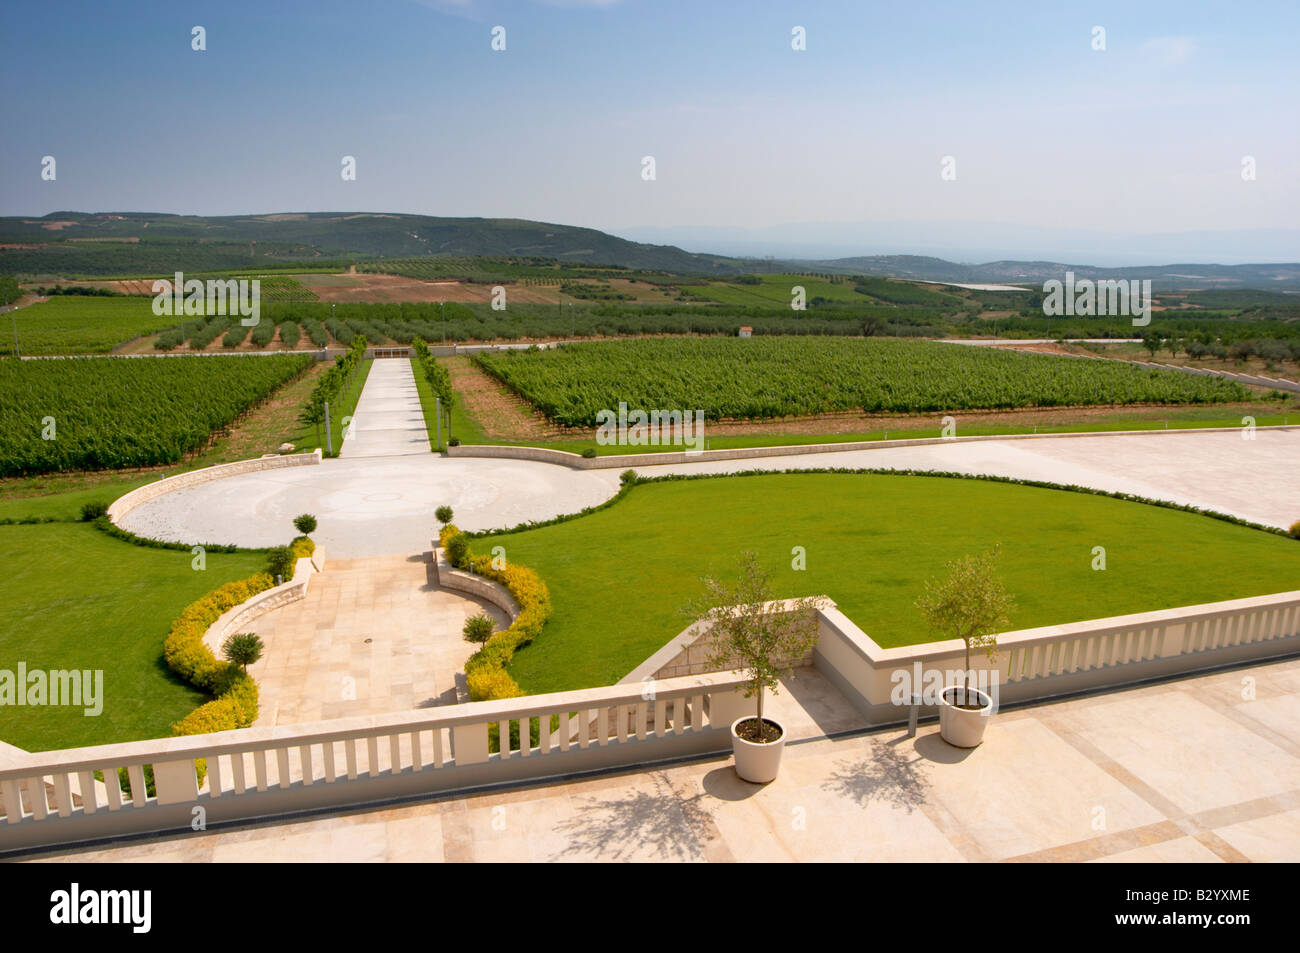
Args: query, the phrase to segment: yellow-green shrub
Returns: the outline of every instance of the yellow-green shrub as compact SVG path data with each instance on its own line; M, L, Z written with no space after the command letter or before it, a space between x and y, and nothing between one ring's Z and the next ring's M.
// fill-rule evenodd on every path
M274 580L264 571L246 579L226 584L187 606L173 624L164 644L164 658L171 669L196 687L217 696L172 725L172 734L179 737L249 727L258 715L258 691L255 681L238 666L218 659L204 643L203 638L209 627L226 611L274 585ZM206 762L198 758L196 766L198 784L202 784L206 774Z
M476 700L499 699L521 697L524 693L513 679L502 667L480 667L466 672L466 681L471 698Z
M513 623L505 630L494 635L466 661L465 670L467 686L471 699L475 701L520 697L524 692L504 668L517 650L528 644L539 635L552 613L549 591L545 583L533 569L511 563L502 569L493 568L491 556L476 556L469 555L469 568L474 573L503 585L515 600L520 610ZM462 532L451 523L440 530L439 543L445 549Z

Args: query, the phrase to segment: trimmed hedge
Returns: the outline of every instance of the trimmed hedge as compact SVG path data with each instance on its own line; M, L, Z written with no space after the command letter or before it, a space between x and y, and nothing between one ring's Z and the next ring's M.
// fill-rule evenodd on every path
M553 612L548 587L535 571L523 566L509 564L503 569L494 569L491 556L475 556L469 550L466 570L503 585L515 600L520 610L515 620L507 629L492 636L465 663L466 681L471 700L478 701L520 697L525 694L505 668L517 650L531 643L540 633ZM439 533L439 544L445 550L450 551L454 545L467 544L469 539L453 524L448 524Z
M213 701L206 703L172 726L173 735L186 735L251 726L257 715L257 691L255 683L237 666L218 659L202 640L206 632L224 612L275 585L270 573L261 572L247 579L229 583L211 592L185 608L174 623L164 643L164 660L176 674L194 686L215 696Z
M237 665L217 658L202 641L208 629L227 611L275 585L274 577L268 572L260 572L248 578L226 584L187 606L173 624L164 643L164 659L171 670L193 686L214 696L213 700L205 703L171 726L173 736L195 735L248 727L257 719L259 697L256 682ZM298 537L290 546L296 559L311 556L316 546L308 537ZM196 762L200 785L206 775L206 765L201 758Z

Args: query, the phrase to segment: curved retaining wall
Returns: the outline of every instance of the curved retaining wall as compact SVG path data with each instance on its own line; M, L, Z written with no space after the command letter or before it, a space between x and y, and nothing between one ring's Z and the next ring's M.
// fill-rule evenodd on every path
M520 611L518 604L505 587L494 581L475 574L453 568L435 539L433 546L433 562L435 570L435 579L438 585L444 588L463 592L484 599L501 609L513 624Z
M120 525L119 521L136 507L166 494L211 481L245 473L288 467L320 464L323 452L318 448L310 453L272 455L226 464L221 464L168 477L135 489L120 497L109 506L107 514L113 523Z
M561 465L576 469L608 469L704 462L790 455L798 455L982 441L1090 437L1241 432L1239 427L1223 428L1190 428L1167 430L1150 430L988 435L945 438L941 437L707 450L614 455L586 458L578 454L539 447L488 445L447 447L447 455L453 457L486 457L531 460ZM1256 427L1256 430L1298 430L1295 425Z
M277 608L305 598L311 577L323 570L325 561L322 548L318 547L312 556L300 558L295 565L294 578L288 582L259 593L226 611L209 628L203 638L204 644L220 659L221 644L228 635L244 628L255 619Z

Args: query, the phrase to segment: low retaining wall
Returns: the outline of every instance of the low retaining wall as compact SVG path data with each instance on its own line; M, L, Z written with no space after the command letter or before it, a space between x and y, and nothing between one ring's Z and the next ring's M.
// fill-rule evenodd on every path
M983 651L972 652L971 668L997 686L997 704L1016 704L1092 690L1108 689L1250 661L1261 661L1300 654L1300 590L1270 595L1000 633L996 660L990 661ZM960 639L885 650L829 601L819 613L820 636L814 659L815 667L861 711L870 725L905 721L912 696L951 681L946 674L965 668L964 646ZM937 710L926 702L920 709L928 715Z
M565 466L575 469L623 469L647 466L720 461L790 455L798 455L982 441L1121 436L1147 436L1198 433L1238 433L1241 427L1224 428L1186 428L1182 429L991 435L902 439L695 451L681 451L601 456L589 458L573 453L545 448L497 445L449 446L446 452L450 457L482 457L532 460ZM1287 431L1300 429L1295 425L1256 427L1256 431L1277 430Z
M728 665L716 665L713 661L716 649L709 622L697 621L686 628L616 684L638 683L647 679L660 679L703 674L731 668L740 664L740 659L732 659ZM783 667L792 668L808 667L815 665L815 648L811 648L800 657L784 659ZM775 612L795 600L783 600L772 604ZM833 606L833 602L823 596L826 605Z
M436 583L443 588L463 592L484 599L501 609L507 616L511 623L518 617L520 609L516 601L505 587L494 581L473 573L455 569L435 540L432 555Z
M209 628L203 638L204 644L220 659L221 644L229 634L245 629L253 620L277 608L305 598L312 576L322 571L325 563L322 547L318 547L312 556L297 559L293 580L257 594L223 613Z
M29 754L13 764L0 763L0 796L6 813L0 824L0 853L141 833L188 831L196 808L201 807L210 826L407 797L605 769L643 767L663 760L731 750L729 726L744 705L742 681L732 673L665 680L650 700L642 697L640 688L608 687L268 728L247 728L209 734ZM610 734L551 732L552 718L585 709L614 714ZM490 728L527 740L534 724L539 735L538 743L491 752ZM130 789L92 783L95 770L111 777L126 771ZM206 761L207 785L200 791L194 770L197 759ZM146 784L146 767L153 770L155 793ZM89 797L74 796L74 790L93 792Z
M120 525L120 520L136 507L166 494L215 480L246 473L287 467L320 464L323 452L318 448L310 453L272 455L226 464L221 464L168 477L135 489L120 497L109 506L107 514L113 523Z

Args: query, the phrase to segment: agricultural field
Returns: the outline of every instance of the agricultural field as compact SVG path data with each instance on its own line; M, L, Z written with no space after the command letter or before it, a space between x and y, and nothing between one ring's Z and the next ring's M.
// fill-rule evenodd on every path
M814 306L893 304L943 308L972 308L979 311L979 303L971 303L958 296L924 288L911 283L872 278L858 278L780 273L751 276L705 285L683 285L682 290L694 296L729 305L790 305L794 286L804 287L806 302Z
M1197 404L1241 401L1250 397L1245 387L1228 381L1127 364L950 345L924 341L772 337L759 339L645 339L627 342L590 342L540 350L475 354L477 364L556 423L571 427L595 426L597 412L626 402L630 408L701 409L708 419L774 418L850 411L915 413L959 410L1140 404Z
M255 358L180 357L164 359L78 358L25 361L0 360L0 478L71 470L96 470L169 464L206 447L215 431L226 428L278 389L305 372L313 362L309 356L275 355Z
M57 296L5 314L0 331L0 354L14 354L14 326L16 322L20 354L26 355L85 354L107 353L117 346L137 336L152 334L175 324L175 318L153 314L151 299L136 297Z

